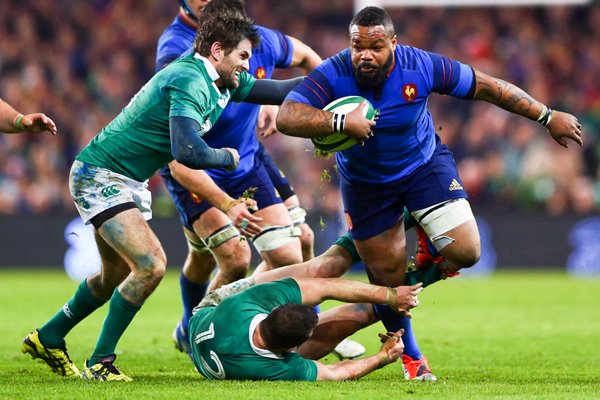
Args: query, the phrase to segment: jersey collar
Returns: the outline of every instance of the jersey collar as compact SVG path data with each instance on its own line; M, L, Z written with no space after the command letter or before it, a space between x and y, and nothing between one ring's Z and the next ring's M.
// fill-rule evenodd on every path
M207 58L202 56L198 53L196 52L193 57L203 62L209 76L213 81L213 82L217 80L220 77L218 73L212 64Z
M257 328L259 323L263 321L269 314L257 314L252 320L249 327L249 342L254 352L258 355L262 357L274 359L283 359L284 357L278 355L266 349L260 348L256 346L252 339L255 331Z

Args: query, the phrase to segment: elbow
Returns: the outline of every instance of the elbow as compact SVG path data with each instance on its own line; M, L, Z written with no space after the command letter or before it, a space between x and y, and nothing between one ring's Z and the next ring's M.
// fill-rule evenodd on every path
M286 133L290 132L291 128L290 120L289 115L289 101L284 101L281 106L278 113L276 119L276 124L277 130L285 134Z

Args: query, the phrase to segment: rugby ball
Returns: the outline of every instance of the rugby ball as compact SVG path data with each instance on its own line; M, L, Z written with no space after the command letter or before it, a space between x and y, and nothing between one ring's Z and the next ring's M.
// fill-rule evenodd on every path
M348 148L359 142L356 139L352 138L341 132L337 132L327 136L317 137L311 139L316 149L322 152L328 153L337 152ZM323 110L337 113L346 114L354 110L361 102L367 100L360 96L346 96L335 100L324 107ZM373 120L376 114L375 110L370 102L368 102L367 106L363 109L365 117L371 120Z

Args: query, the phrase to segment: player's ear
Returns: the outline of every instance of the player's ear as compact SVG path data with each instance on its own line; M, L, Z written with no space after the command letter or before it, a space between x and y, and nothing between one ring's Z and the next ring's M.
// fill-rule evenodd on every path
M397 37L395 34L391 39L391 46L392 50L395 50L397 43Z
M214 42L211 46L210 53L211 56L215 61L220 62L223 57L224 52L222 46L220 42Z

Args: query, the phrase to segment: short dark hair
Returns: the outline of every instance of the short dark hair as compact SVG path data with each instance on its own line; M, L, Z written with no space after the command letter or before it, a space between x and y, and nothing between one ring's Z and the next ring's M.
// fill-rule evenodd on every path
M247 16L245 6L245 0L212 0L203 8L201 19L204 19L204 17L213 13L231 12L238 13L243 16Z
M299 304L286 304L273 309L269 314L260 324L260 331L265 344L270 350L275 351L286 350L300 345L308 339L318 322L318 316L316 311L311 307Z
M393 23L390 16L385 10L378 7L370 6L364 8L354 16L349 25L349 30L355 25L367 27L382 25L389 36L393 37L395 34Z
M198 29L194 44L194 50L203 56L209 56L212 43L219 42L227 55L237 47L240 42L245 39L250 40L252 47L256 47L260 42L260 37L258 32L251 19L237 12L222 10L218 12L209 11L206 15L203 10L202 21ZM206 7L213 3L211 1Z

